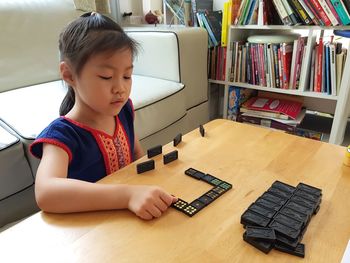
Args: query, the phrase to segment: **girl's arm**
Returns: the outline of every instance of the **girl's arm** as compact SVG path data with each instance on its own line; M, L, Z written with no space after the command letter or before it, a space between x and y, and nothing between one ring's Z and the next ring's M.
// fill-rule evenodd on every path
M112 185L93 183L67 178L68 165L69 161L68 154L62 149L56 146L49 144L44 144L43 149L43 155L36 175L35 194L38 205L43 211L58 213L62 213L88 211L99 210L122 209L127 208L143 219L151 219L154 217L158 217L177 199L158 187L153 186L129 185Z
M144 155L144 152L140 143L136 135L135 134L134 146L134 150L135 160L139 159L140 158Z

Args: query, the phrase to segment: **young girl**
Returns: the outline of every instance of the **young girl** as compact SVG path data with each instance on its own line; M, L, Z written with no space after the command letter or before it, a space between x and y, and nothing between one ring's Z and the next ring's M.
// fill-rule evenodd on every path
M154 186L116 185L99 184L95 182L109 174L129 164L143 155L141 146L134 133L133 121L134 115L132 103L129 98L132 82L133 60L136 50L136 43L113 21L107 17L94 12L85 14L68 25L60 35L59 43L60 57L60 70L61 76L68 86L68 92L62 103L60 110L61 117L53 121L38 137L33 143L30 148L33 155L41 159L36 176L35 192L37 203L42 210L49 212L63 213L70 212L127 208L143 219L150 219L161 216L177 198Z

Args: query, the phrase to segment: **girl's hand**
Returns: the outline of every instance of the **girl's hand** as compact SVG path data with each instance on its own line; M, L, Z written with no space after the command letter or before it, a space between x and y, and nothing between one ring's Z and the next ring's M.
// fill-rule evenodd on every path
M128 209L133 212L138 216L143 219L148 220L155 218L154 217L158 218L162 215L172 203L177 201L177 198L167 193L162 189L158 187L154 186L134 186L131 191L131 195L128 204Z

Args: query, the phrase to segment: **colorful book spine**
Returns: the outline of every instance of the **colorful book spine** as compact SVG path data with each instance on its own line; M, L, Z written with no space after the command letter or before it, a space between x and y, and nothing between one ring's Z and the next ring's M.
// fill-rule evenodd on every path
M335 17L338 22L339 25L342 25L342 22L338 14L335 9L330 0L324 0L326 1L329 8Z
M304 0L298 0L298 1L308 15L312 21L315 25L320 25L320 23L316 16L315 15L311 10L307 4L306 4Z
M289 4L287 0L281 0L284 8L285 8L285 9L293 24L294 25L296 25L301 24L299 19L296 14L293 10Z
M225 2L224 5L222 19L222 24L221 41L221 46L225 47L227 46L228 30L227 22L228 18L228 14L229 2Z
M310 17L306 11L304 9L298 0L288 0L288 2L294 11L298 16L303 23L304 24L308 25L312 23L312 21Z
M284 25L293 25L293 24L288 14L283 5L281 0L272 0L274 5L277 12L280 17L280 18Z
M338 0L330 0L335 10L339 16L340 19L343 25L347 25L350 24L350 18L349 14L344 5L342 1Z
M318 1L319 0L310 0L310 2L309 2L313 7L314 11L315 9L315 14L318 14L320 18L326 27L327 26L331 26L332 24L331 20L329 19L327 15Z
M332 25L334 26L339 25L339 23L335 16L332 12L327 3L325 0L318 0L319 3L324 11L331 22Z
M321 38L320 37L317 52L317 72L316 87L316 91L318 92L322 92L322 81L323 63L323 39Z

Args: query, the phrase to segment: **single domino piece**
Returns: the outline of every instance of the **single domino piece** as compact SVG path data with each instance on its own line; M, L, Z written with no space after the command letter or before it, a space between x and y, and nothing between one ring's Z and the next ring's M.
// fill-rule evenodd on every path
M227 182L222 182L222 183L218 185L220 187L226 190L227 191L231 189L232 188L232 184L231 184Z
M321 196L314 195L306 191L299 189L297 189L294 194L294 195L304 197L302 198L307 199L314 202L319 204L321 201Z
M262 239L262 240L274 242L276 239L275 231L273 229L266 227L247 226L246 229L246 238L253 239Z
M208 205L216 199L214 199L210 198L210 197L205 194L198 198L199 201L206 205Z
M212 199L214 200L218 198L220 195L218 193L211 190L206 193L204 194L206 195Z
M240 223L241 222L244 226L256 226L267 227L270 221L270 219L266 217L252 211L248 210L247 210L242 214L241 219Z
M172 203L171 205L172 207L182 212L184 208L188 205L188 202L185 201L179 198L178 199L175 203Z
M185 174L194 178L198 180L199 180L205 176L205 174L193 168L190 168L186 170L185 173Z
M223 181L217 178L214 178L213 180L208 183L212 185L214 186L217 186L223 183Z
M275 243L275 249L280 251L283 252L287 253L300 257L304 258L305 256L305 245L301 243L300 243L293 249L287 246L285 246L282 244L277 243L276 245Z
M259 197L255 202L257 204L261 206L272 210L277 211L282 207L282 205L272 202L263 198Z
M318 196L322 195L322 190L318 188L314 187L310 185L308 185L304 183L300 183L297 185L297 189L299 189L312 193L310 194L318 195Z
M147 150L147 154L148 158L150 158L162 153L162 145L158 145L156 146L151 148Z
M272 185L272 187L281 189L282 190L286 192L293 193L296 188L295 187L285 183L279 181L275 181Z
M291 194L293 193L287 192L279 188L275 187L273 187L273 186L269 188L267 192L268 192L274 195L279 196L283 198L288 199L293 195Z
M223 195L226 191L225 189L218 186L215 187L211 190L213 191L219 194L219 195Z
M205 204L198 199L195 200L190 203L190 205L197 208L198 210L198 211L203 209L206 205L207 204Z
M289 208L290 207L283 207L279 212L282 214L286 215L295 219L299 221L303 222L303 226L304 226L308 223L310 216L301 212L299 212Z
M247 242L248 243L266 254L268 254L271 250L273 247L273 242L266 241L262 241L254 239L250 239L246 237L246 233L244 233L243 236L243 240Z
M163 158L163 163L166 164L167 164L173 161L178 159L178 151L176 150L173 151L164 155Z
M268 192L265 192L261 197L271 202L273 202L277 204L283 205L287 200L286 198L283 198L272 194Z
M205 130L202 124L201 126L200 124L199 129L200 133L203 138L205 135Z
M284 246L286 246L294 250L299 243L301 239L301 236L293 240L290 239L286 237L275 232L276 236L276 239L275 244L280 244Z
M292 228L296 230L301 230L304 224L303 222L296 219L283 214L279 212L276 215L275 213L274 219L283 224Z
M150 160L137 164L137 173L139 174L147 171L152 170L155 168L155 164L154 160Z
M185 214L191 217L196 214L196 213L200 211L201 210L199 210L195 207L191 205L188 205L181 211Z
M173 146L177 146L182 140L182 135L180 132L178 135L177 134L173 140Z
M301 231L299 230L294 229L279 222L280 221L273 220L269 225L270 228L272 228L278 233L285 236L286 237L292 240L298 238L299 235Z
M209 183L213 180L218 178L216 178L216 177L209 174L207 174L200 179L206 182Z
M248 207L248 211L249 210L253 211L270 219L275 215L276 211L268 208L266 208L255 203L253 203Z

